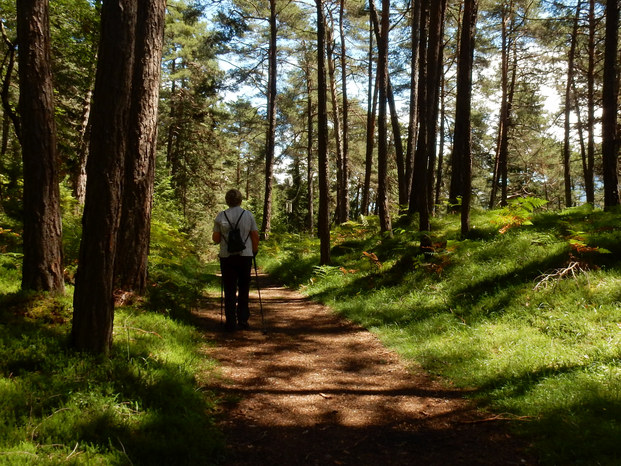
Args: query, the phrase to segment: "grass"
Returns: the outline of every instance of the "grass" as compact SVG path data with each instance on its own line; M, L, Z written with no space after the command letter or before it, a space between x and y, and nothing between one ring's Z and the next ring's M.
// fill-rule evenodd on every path
M434 220L431 251L423 255L419 247L421 235L403 219L392 238L381 235L375 225L346 224L333 233L332 265L312 268L307 265L318 263L316 240L282 237L273 240L279 244L277 252L264 254L263 264L268 270L355 321L375 331L385 343L413 362L454 385L470 389L481 407L522 421L513 423L516 430L532 442L543 464L617 464L621 453L621 301L621 214L578 208L559 213L531 214L506 228L506 212L474 213L474 231L465 239L460 238L458 219L451 216Z
M117 465L216 464L223 455L223 437L214 425L218 406L217 395L207 388L210 378L215 376L215 363L205 356L205 343L201 333L188 321L188 308L201 292L199 284L206 273L195 261L183 238L161 225L156 227L151 274L161 280L146 299L116 310L113 348L109 359L75 353L67 344L70 330L72 286L68 286L66 295L61 297L19 292L21 255L5 251L0 256L0 464L113 464ZM173 254L177 259L175 265L169 258Z
M543 464L617 464L621 453L621 254L620 213L580 208L558 213L537 214L513 210L473 214L474 231L461 239L458 219L450 216L433 220L432 247L422 253L416 224L404 218L397 220L393 238L380 233L376 217L341 225L332 232L332 265L318 266L318 240L301 235L274 235L258 255L259 266L370 329L409 360L454 386L466 388L483 408L515 419L514 430L531 442ZM204 290L218 294L217 264L201 265L186 237L164 223L154 221L150 267L151 284L147 298L116 310L112 357L101 359L74 353L67 345L71 314L71 285L65 297L20 293L19 227L0 220L0 464L212 464L222 460L223 440L214 423L218 408L218 395L206 389L217 368L203 353L206 343L187 317ZM71 277L80 225L74 222L75 235L68 235L65 247Z

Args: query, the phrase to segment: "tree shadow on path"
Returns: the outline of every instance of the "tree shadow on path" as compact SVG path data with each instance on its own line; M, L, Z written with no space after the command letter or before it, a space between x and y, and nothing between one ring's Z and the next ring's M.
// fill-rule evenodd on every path
M447 388L417 368L409 367L393 352L385 348L374 335L334 314L324 306L314 303L295 292L278 286L261 276L261 292L267 332L262 332L257 294L252 295L252 330L224 333L221 328L219 296L206 302L196 315L202 328L215 345L206 352L221 363L221 377L211 383L210 388L221 394L223 410L219 424L227 439L227 453L223 465L484 465L537 464L526 452L523 444L509 433L508 421L483 414L464 398L464 391Z

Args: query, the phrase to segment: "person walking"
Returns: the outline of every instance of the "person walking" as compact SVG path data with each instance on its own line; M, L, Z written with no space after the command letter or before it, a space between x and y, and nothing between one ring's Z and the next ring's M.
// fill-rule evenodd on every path
M220 245L219 255L224 293L225 311L225 331L231 331L249 328L249 292L253 257L257 254L259 245L259 235L255 218L251 212L241 207L242 195L238 189L230 189L225 196L225 200L229 208L219 213L215 218L212 238L215 243Z

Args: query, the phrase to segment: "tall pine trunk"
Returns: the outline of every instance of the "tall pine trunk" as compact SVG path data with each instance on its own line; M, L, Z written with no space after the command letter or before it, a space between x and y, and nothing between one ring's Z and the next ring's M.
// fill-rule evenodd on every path
M345 0L340 0L339 13L339 28L341 47L340 61L341 69L342 114L342 158L341 162L342 166L341 193L342 193L341 214L341 222L345 222L349 220L350 215L349 194L349 146L348 142L349 134L349 106L347 86L348 82L347 77L346 40L344 26Z
M318 231L320 242L320 265L330 264L330 233L329 210L328 149L327 85L326 80L325 57L325 20L322 0L315 0L317 11L317 52L318 116L318 162L319 196Z
M604 208L610 208L619 205L618 166L618 152L619 144L617 140L617 122L618 102L617 75L619 7L619 0L606 0L606 31L604 57L604 68L602 97L603 101L602 116L602 151L604 194Z
M388 56L390 0L382 0L382 10L380 26L380 33L378 43L378 63L377 68L379 93L378 124L378 209L380 226L381 232L391 232L392 228L388 202L388 145L387 122L387 101L388 79Z
M411 10L411 53L410 72L411 72L410 81L409 115L407 140L405 162L405 174L407 201L410 199L413 180L414 158L415 148L416 150L418 117L419 113L418 108L419 72L419 59L421 16L421 0L413 0Z
M314 183L313 154L314 124L313 126L314 105L312 100L313 84L311 73L311 67L307 60L304 67L304 72L306 76L307 94L307 145L306 149L307 153L307 208L308 214L307 225L308 231L312 234L315 226L314 221Z
M369 78L368 101L366 132L365 170L365 174L361 205L361 213L368 216L369 212L371 186L371 179L373 168L373 154L375 137L376 119L378 95L378 80L376 75L373 79L372 72L372 52L370 49L369 54ZM372 34L370 34L371 48L372 46Z
M114 312L114 268L121 211L127 138L126 131L129 119L135 38L136 4L133 0L104 0L102 7L102 28L93 103L90 151L87 166L87 186L83 222L83 230L74 297L74 311L71 337L73 345L79 350L97 353L108 353L111 347Z
M471 142L471 114L472 82L472 72L477 10L477 0L466 0L464 6L457 69L457 89L455 123L453 143L451 187L450 203L457 204L457 198L461 196L461 231L463 235L467 234L470 228L471 170L472 165Z
M157 135L157 116L159 93L159 83L165 19L166 0L139 0L138 4L135 57L133 75L131 111L127 132L128 136L128 149L125 162L125 175L122 211L119 233L116 264L117 284L121 289L142 294L146 291L147 273L147 263L150 241L151 211L154 185Z
M335 218L337 223L343 223L343 213L344 209L343 204L348 202L344 199L343 184L343 139L341 121L337 91L335 71L334 44L333 32L334 21L330 20L330 26L326 25L326 60L328 68L329 86L332 105L333 124L334 128L333 132L336 148L336 172L337 178L336 189L337 193L336 198L336 207Z
M445 0L434 2L426 0L422 3L421 32L420 66L419 81L419 100L420 118L418 142L415 154L414 179L410 201L409 213L419 212L419 231L430 231L430 199L432 195L433 177L433 170L436 152L437 122L439 99L442 41L443 21L445 5Z
M572 199L571 166L570 168L571 156L571 151L570 140L571 130L570 119L572 107L571 103L572 95L572 87L574 80L574 66L578 34L578 28L581 9L581 1L578 1L572 30L570 47L568 56L567 71L567 79L565 88L564 105L564 139L562 155L563 165L564 182L565 204L567 208L573 205Z
M17 5L17 25L19 49L18 55L20 87L19 107L21 122L20 140L22 147L23 169L23 208L24 212L22 289L48 291L64 293L62 258L62 230L57 162L56 133L54 118L54 105L51 60L50 55L49 7L48 0L18 0Z
M589 0L589 14L588 59L587 82L587 131L588 137L587 144L586 169L584 175L585 181L586 201L592 205L595 203L594 184L595 141L595 55L596 51L595 44L595 31L596 27L595 14L595 0Z
M268 55L268 76L267 105L268 113L267 117L268 123L265 152L265 184L263 217L261 229L263 237L267 239L270 233L271 227L272 203L273 170L275 151L276 115L277 81L277 23L276 0L270 0L270 16L269 20L270 28L270 35Z

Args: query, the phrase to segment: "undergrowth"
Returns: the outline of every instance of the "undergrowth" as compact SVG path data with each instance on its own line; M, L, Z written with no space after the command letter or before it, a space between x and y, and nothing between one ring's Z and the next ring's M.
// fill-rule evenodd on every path
M19 292L21 261L19 250L19 224L10 229L5 223L0 235L16 241L0 251L0 464L115 464L119 465L192 464L216 464L223 454L223 440L214 423L218 397L206 388L215 370L214 363L205 355L203 335L188 321L189 309L201 295L200 284L207 273L195 258L184 237L174 229L155 222L150 268L151 282L149 295L115 311L113 348L109 359L76 353L68 345L72 306L72 285L67 285L66 296ZM73 264L75 247L69 234L65 247L69 249L69 268Z
M285 235L274 239L263 255L264 268L353 320L375 331L381 339L408 359L455 386L467 388L481 406L516 421L512 425L533 443L542 462L548 464L614 464L621 455L621 302L621 213L596 211L586 206L557 213L535 214L535 206L522 204L499 211L472 214L473 229L466 239L461 237L458 217L449 216L433 220L432 232L422 236L405 218L398 221L393 236L382 235L372 218L364 224L350 223L338 227L332 234L332 265L318 266L318 240Z

